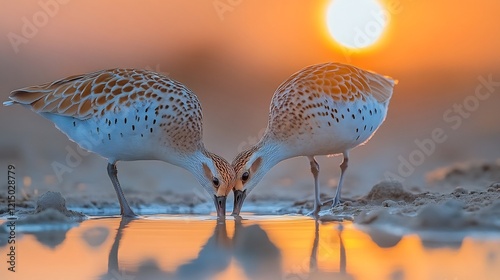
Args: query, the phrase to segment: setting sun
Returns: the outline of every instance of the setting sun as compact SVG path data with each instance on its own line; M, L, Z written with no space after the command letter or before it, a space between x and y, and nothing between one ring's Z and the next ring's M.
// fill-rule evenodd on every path
M63 279L80 280L199 279L226 280L280 279L297 280L342 279L386 279L427 280L500 279L500 51L500 0L465 1L387 0L214 0L200 1L154 0L142 1L0 0L0 130L0 214L0 279Z
M329 6L327 12L327 23L329 32L335 41L347 48L357 49L369 47L377 42L385 30L387 23L386 13L383 6L376 0L333 0Z

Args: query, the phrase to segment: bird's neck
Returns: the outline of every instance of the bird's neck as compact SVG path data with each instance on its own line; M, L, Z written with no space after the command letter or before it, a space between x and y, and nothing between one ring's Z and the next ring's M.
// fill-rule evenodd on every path
M244 157L243 162L246 164L250 171L253 179L248 182L245 187L247 194L251 192L264 177L270 169L280 162L290 157L289 156L286 147L279 142L267 137L263 137L259 142L243 154Z
M199 182L199 183L203 185L207 179L204 175L203 164L208 165L206 166L213 167L213 161L211 157L210 158L210 153L206 151L204 147L200 147L200 148L191 153L179 155L175 157L175 162L170 156L168 160L163 160L165 161L185 169L194 175L194 176Z
M253 158L262 157L262 166L263 170L268 170L270 169L280 162L289 158L292 157L288 148L280 142L272 138L268 137L263 137L260 142L253 147L254 151L252 156Z

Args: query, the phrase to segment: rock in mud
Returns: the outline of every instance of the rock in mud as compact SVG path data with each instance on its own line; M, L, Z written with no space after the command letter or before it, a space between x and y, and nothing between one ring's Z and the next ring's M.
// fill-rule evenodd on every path
M44 215L48 215L50 219L55 218L54 211L58 212L68 218L83 218L86 216L79 212L74 211L66 209L66 200L62 197L61 193L57 192L48 191L41 196L37 201L37 205L36 207L35 214L43 217L42 213L46 212L48 213ZM55 210L51 211L47 212L49 210Z
M364 198L369 201L382 202L387 200L411 202L415 200L416 196L413 194L405 190L400 182L394 181L383 181L374 186L368 194Z

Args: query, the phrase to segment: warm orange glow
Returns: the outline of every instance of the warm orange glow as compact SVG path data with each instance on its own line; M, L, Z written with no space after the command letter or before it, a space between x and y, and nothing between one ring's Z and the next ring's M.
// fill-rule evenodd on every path
M388 11L376 0L359 0L355 1L349 0L333 0L327 9L327 24L329 32L333 39L341 45L350 49L364 49L373 45L379 41L387 26L390 17Z
M465 239L460 248L441 248L425 249L417 236L404 237L385 248L379 247L367 233L355 229L352 224L344 224L344 230L339 230L339 224L320 224L316 235L314 221L306 218L290 217L268 217L258 220L255 216L238 226L232 219L217 227L215 221L191 217L185 218L168 216L136 220L123 225L118 235L119 218L89 220L68 231L58 245L53 244L54 249L42 244L31 234L26 234L17 240L17 253L20 261L16 273L16 279L60 278L83 279L95 279L104 275L116 277L135 277L147 262L162 275L174 275L183 269L199 269L213 274L213 279L249 279L248 267L270 263L273 269L278 269L281 262L281 276L290 279L301 279L348 274L357 279L389 279L395 273L403 274L405 279L494 279L500 272L500 259L491 257L500 254L499 241L480 241ZM103 242L95 244L84 237L91 230L107 233ZM244 253L250 254L252 265L245 267ZM4 280L6 270L2 268L0 274ZM6 247L1 247L0 254L4 256ZM196 266L190 267L195 262Z
M416 149L415 140L427 140L436 128L444 128L448 141L437 148L406 180L405 186L425 186L424 176L435 167L478 158L488 160L499 157L497 146L499 135L498 116L500 70L499 0L453 1L377 0L386 14L385 28L378 17L361 24L358 32L341 27L349 35L374 39L365 48L352 42L353 49L333 39L328 29L328 9L339 0L293 1L274 0L246 1L229 0L199 1L150 0L145 3L138 1L77 1L39 0L35 1L2 1L0 32L4 39L0 47L0 86L3 102L11 90L77 74L117 67L148 68L162 72L187 85L199 96L204 112L204 139L206 146L230 160L240 147L256 143L266 128L270 99L278 85L296 71L308 65L331 61L346 63L399 79L386 123L369 145L356 150L347 178L346 197L365 195L374 184L384 179L386 171L397 171L399 155L407 159ZM316 240L314 220L280 217L250 217L242 226L258 225L267 235L268 241L280 250L283 276L302 275L293 279L312 279L309 273L347 273L357 279L496 279L500 273L500 241L464 240L460 248L425 248L417 235L406 236L390 247L382 248L366 233L347 223L341 232L336 224L320 225ZM198 258L202 249L216 233L215 221L191 217L160 216L132 221L121 230L122 238L118 238L119 218L103 218L87 220L63 234L47 233L44 238L55 247L42 244L34 234L19 232L17 241L18 269L15 275L7 274L5 258L7 248L0 233L0 279L95 279L108 273L109 259L114 244L118 245L117 257L119 269L126 275L137 273L144 261L152 259L163 272L172 274L182 266ZM35 198L46 190L61 191L71 207L109 199L102 210L117 204L116 196L104 168L105 160L96 156L89 156L61 180L55 174L51 163L67 160L69 141L52 124L20 107L0 109L0 116L6 131L2 136L2 155L19 161L19 197ZM202 191L194 177L176 167L160 163L152 169L149 162L122 163L121 180L128 199L146 203L170 194L191 197L193 190ZM304 159L295 159L274 168L256 190L257 198L284 194L295 200L311 198L313 181ZM225 232L218 228L218 256L226 254L228 264L213 279L245 279L246 271L234 253L235 222L228 217ZM471 97L482 84L481 79L492 80L494 87L489 86L490 100L480 103L479 109L460 119L462 124L458 130L444 120L443 114ZM332 188L321 188L330 196L337 184L339 157L321 163L322 179ZM102 245L91 247L81 236L97 226L109 232ZM226 3L225 10L215 10L213 3ZM47 13L47 3L62 3L53 7ZM115 276L120 280L135 279Z

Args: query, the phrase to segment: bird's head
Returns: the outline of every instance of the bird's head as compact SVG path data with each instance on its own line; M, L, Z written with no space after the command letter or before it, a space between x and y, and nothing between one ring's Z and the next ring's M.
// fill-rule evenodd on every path
M232 216L238 216L244 201L249 192L253 189L264 176L266 172L265 168L263 168L263 157L256 154L254 148L243 152L236 156L232 163L232 167L234 168L236 178L233 190L234 196L234 206Z
M201 176L198 180L205 189L213 198L217 213L218 218L225 218L226 200L228 194L234 186L235 176L234 170L227 160L217 155L210 153L208 155L209 161L201 163L202 169Z

